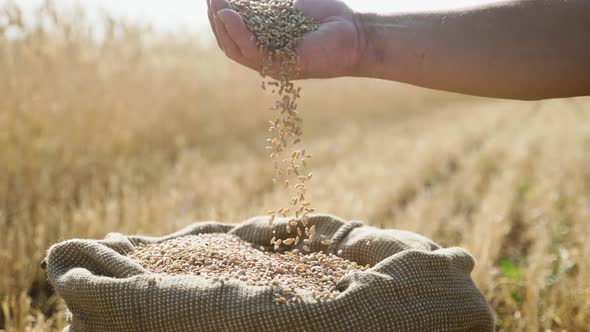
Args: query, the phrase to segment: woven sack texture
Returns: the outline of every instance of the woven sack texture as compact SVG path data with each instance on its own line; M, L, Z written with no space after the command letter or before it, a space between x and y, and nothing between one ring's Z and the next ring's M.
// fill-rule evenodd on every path
M320 302L305 298L303 302L280 305L273 303L274 293L273 288L249 286L239 281L220 283L197 276L159 276L156 283L147 282L153 275L126 256L135 246L163 241L180 236L222 232L236 235L246 241L271 249L269 242L273 235L284 239L288 237L285 218L277 220L276 234L272 234L266 217L256 217L235 225L207 222L196 223L176 233L162 237L128 236L112 232L103 240L89 240L75 239L56 244L50 248L45 261L49 280L59 295L64 299L71 314L71 324L65 331L75 332L94 331L254 331L258 332L277 331L493 331L494 323L491 309L469 276L475 263L467 251L460 248L442 248L422 236L406 231L377 229L355 221L346 221L330 215L315 215L310 218L310 225L316 225L316 233L325 235L333 241L328 250L321 243L318 235L310 247L313 251L340 252L342 257L363 265L370 264L370 270L347 274L337 286L341 292L336 299Z

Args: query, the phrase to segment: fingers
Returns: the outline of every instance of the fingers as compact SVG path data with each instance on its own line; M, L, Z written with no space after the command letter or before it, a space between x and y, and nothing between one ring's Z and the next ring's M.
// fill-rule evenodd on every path
M231 59L242 65L258 71L260 67L257 61L251 59L243 55L242 51L237 43L233 39L228 31L226 24L221 19L220 15L214 15L216 29L219 37L219 41L226 55Z
M214 15L215 16L220 10L225 9L230 9L231 11L231 6L228 1L224 0L209 0L210 2L211 9Z
M223 23L229 35L239 48L242 54L247 58L253 60L259 59L263 56L256 45L254 34L248 31L244 21L238 13L232 10L226 9L222 9L217 13L220 19Z
M328 0L324 1L310 0L295 0L294 6L305 15L315 19L321 22L331 17L346 15L349 15L351 11L347 4L345 2L337 0Z
M222 20L219 17L218 12L221 10L229 10L231 7L229 3L225 0L206 0L209 1L210 11L210 18L213 23L213 27L215 32L216 38L220 46L225 53L228 57L233 58L241 56L241 53L239 48L229 35Z
M227 43L225 36L219 34L219 30L221 29L219 20L217 16L218 11L225 8L231 8L230 4L225 0L207 0L208 6L208 13L209 19L217 41L219 46L225 51L224 46L224 42Z
M330 10L330 6L333 5L331 1L302 0L301 0L295 0L294 6L305 15L320 21L325 18L328 14Z
M214 35L219 47L222 48L222 47L218 39L215 24L213 13L211 5L211 0L206 0L207 4L208 17L211 29Z
M246 26L241 16L233 10L227 0L207 0L209 8L208 15L218 43L227 56L231 59L243 65L259 71L262 54L257 48L254 35L248 31Z
M240 49L230 36L224 24L221 20L218 15L214 15L215 25L217 33L219 43L221 44L222 48L227 56L235 60L236 60L242 56Z

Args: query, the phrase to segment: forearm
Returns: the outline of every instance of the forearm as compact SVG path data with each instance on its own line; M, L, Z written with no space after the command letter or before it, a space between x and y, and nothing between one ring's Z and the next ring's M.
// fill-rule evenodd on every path
M482 7L427 13L409 13L385 15L358 14L358 22L361 38L361 54L358 66L354 75L394 80L430 88L483 96L519 99L536 99L590 95L590 2L583 0L560 1L556 0L535 0L531 1L506 1Z

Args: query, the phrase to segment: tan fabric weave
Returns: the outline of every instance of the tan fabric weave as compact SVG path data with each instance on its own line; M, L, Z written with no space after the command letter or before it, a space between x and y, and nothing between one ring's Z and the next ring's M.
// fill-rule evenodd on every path
M329 250L334 253L341 249L344 258L373 266L368 271L352 273L343 278L337 287L342 293L334 300L323 302L308 301L284 305L273 304L273 288L248 286L238 281L215 283L199 276L161 276L155 284L148 283L151 274L125 256L135 245L159 242L172 238L191 234L229 232L245 240L267 247L272 234L267 224L267 217L257 217L234 226L211 222L197 223L179 232L161 238L110 234L103 240L69 240L50 247L46 260L49 280L66 303L72 314L70 332L98 331L270 331L493 331L493 317L489 307L469 276L474 264L472 257L462 248L442 248L425 238L413 233L395 230L382 230L327 215L316 215L311 218L311 224L316 224L317 234L325 234L334 241ZM286 238L285 220L279 220L277 231L279 238ZM320 250L324 247L317 241L311 245L312 250Z

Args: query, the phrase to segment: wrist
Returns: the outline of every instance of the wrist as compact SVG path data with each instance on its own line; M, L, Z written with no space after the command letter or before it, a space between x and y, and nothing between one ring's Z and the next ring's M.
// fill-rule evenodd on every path
M371 55L371 46L372 42L369 40L371 37L368 32L368 19L367 14L358 12L353 12L353 20L357 34L357 39L356 60L349 76L358 77L367 77L369 71Z
M416 55L423 53L423 47L420 47L417 29L411 19L409 20L404 14L383 16L371 13L354 13L358 39L358 55L355 70L352 76L360 77L377 78L399 81L404 81L415 74L416 68L420 68L421 57Z
M355 23L357 28L358 40L358 57L354 75L355 77L381 78L382 72L384 69L390 70L393 68L383 68L391 55L390 45L388 45L390 36L396 33L393 31L385 31L385 34L388 38L383 39L383 25L388 26L381 21L385 18L374 13L354 13Z

